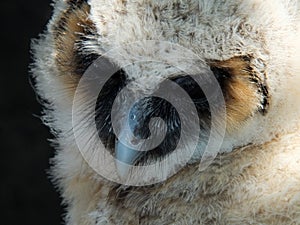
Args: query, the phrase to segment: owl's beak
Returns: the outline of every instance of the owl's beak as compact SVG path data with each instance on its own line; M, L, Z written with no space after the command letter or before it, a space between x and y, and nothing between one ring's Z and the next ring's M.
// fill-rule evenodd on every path
M126 179L130 173L130 169L133 167L143 154L143 151L136 150L127 145L128 140L125 140L125 136L121 135L116 141L115 148L116 166L118 174L121 179Z
M121 179L126 179L128 176L132 167L136 165L137 161L145 154L145 151L142 151L143 141L144 140L140 137L138 138L133 134L132 130L135 130L139 124L139 121L132 119L128 119L128 123L122 124L121 125L118 137L116 139L115 147L115 151L116 165L118 174ZM131 113L136 114L140 112L135 111L135 110Z

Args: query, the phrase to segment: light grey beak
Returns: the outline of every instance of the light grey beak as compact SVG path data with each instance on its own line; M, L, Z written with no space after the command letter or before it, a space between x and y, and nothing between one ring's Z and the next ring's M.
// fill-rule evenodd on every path
M121 140L116 140L115 148L116 164L118 174L121 179L125 179L129 176L130 170L140 158L143 155L144 151L134 150L139 148L138 147L134 149L129 145L128 144L128 140L124 140L122 136L118 138Z

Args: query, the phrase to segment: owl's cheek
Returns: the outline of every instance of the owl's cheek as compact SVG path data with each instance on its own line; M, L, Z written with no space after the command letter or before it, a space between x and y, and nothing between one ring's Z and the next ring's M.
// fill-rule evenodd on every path
M224 97L226 105L226 113L227 131L230 132L235 130L239 128L247 119L253 115L258 111L261 104L261 97L258 92L256 86L250 83L249 80L241 78L234 78L226 84L226 88L222 91L224 92Z

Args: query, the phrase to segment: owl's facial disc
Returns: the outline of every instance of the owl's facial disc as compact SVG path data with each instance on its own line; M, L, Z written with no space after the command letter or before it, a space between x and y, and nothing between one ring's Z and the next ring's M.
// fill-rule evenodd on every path
M187 120L193 120L186 114L180 116L176 107L184 108L182 102L190 101L195 107L197 116L199 119L199 125L201 130L201 134L195 134L199 136L202 143L206 142L210 128L210 117L211 119L209 104L208 100L198 83L194 80L192 76L185 75L173 77L167 80L173 84L173 90L168 90L168 88L164 88L166 82L162 82L153 94L155 96L159 96L155 94L161 90L165 93L172 95L177 85L189 95L189 100L179 94L174 99L177 103L175 108L168 100L157 97L146 97L136 101L131 108L128 116L128 120L124 120L125 124L121 124L121 131L116 138L115 149L114 149L118 170L121 177L126 177L132 165L141 165L150 164L155 161L160 160L172 153L178 148L180 139L183 138L189 139L193 134L192 127L188 126L190 134L185 134L182 138L183 124L187 124ZM218 82L222 83L225 76L218 75ZM185 152L186 146L181 147L180 151ZM207 81L206 86L213 84ZM150 141L147 143L143 143L144 140ZM185 143L189 143L189 140L185 140ZM157 117L159 120L154 121ZM125 126L127 122L129 126ZM148 145L156 145L151 147Z
M120 126L120 131L117 136L113 129L111 114L112 108L117 95L126 84L126 77L124 73L120 71L113 76L106 84L102 90L99 96L96 109L96 121L100 137L105 146L111 149L112 154L115 154L116 158L123 162L131 165L147 163L165 156L173 151L177 146L181 130L181 121L178 113L173 105L166 100L158 97L146 97L136 101L130 109L128 117ZM169 79L178 85L188 93L202 118L202 127L206 126L209 127L209 123L203 121L209 121L209 109L207 100L198 84L190 76L180 76ZM151 135L158 136L164 136L156 146L152 148L148 145L141 146L140 152L135 150L125 144L126 141L132 143L136 147L141 140L149 139ZM117 117L121 118L126 111L122 109L121 104ZM156 118L160 118L160 121L155 121L152 125L152 130L149 129L150 122ZM122 96L123 102L130 96ZM178 103L184 99L177 98ZM117 85L113 89L112 85ZM149 151L145 151L148 147Z
M160 159L171 153L174 149L180 137L180 130L182 123L174 107L166 101L158 98L154 98L142 99L135 103L135 109L130 112L132 117L129 117L129 123L131 131L135 138L143 140L149 138L149 123L152 118L159 117L166 125L167 130L165 138L161 144L147 152L136 152L124 145L115 135L111 119L111 109L118 94L128 83L128 75L121 68L120 71L114 74L107 82L99 95L96 107L96 115L95 119L97 126L99 136L102 142L111 153L122 161L131 165L152 163L151 161ZM226 111L227 133L233 133L238 131L249 118L257 113L265 114L268 108L269 100L268 88L264 68L264 61L258 58L251 53L241 55L240 52L229 57L227 55L225 60L215 59L209 55L201 54L199 56L214 75L220 86L225 99ZM83 0L78 7L74 6L68 10L57 23L54 34L55 46L57 53L55 58L59 74L58 78L65 90L71 97L74 96L79 80L89 66L98 58L100 53L91 52L87 49L91 45L96 45L93 41L99 37L95 25L90 19L90 7ZM210 127L210 110L206 97L200 87L187 75L178 76L168 79L176 83L184 89L194 102L200 119L200 127L209 133ZM189 48L188 44L184 47Z
M117 160L117 167L120 174L123 178L129 172L130 166L137 165L146 165L156 161L161 160L176 149L179 140L181 135L181 128L182 122L178 113L171 103L163 99L156 97L151 97L143 98L133 104L129 112L128 118L125 122L129 124L129 128L125 123L120 125L120 133L116 135L112 122L111 113L113 105L121 91L128 83L128 79L126 74L122 69L111 77L100 92L97 103L96 112L96 121L100 139L105 146ZM224 96L228 112L227 117L228 131L234 130L237 123L241 123L256 112L266 113L268 98L264 84L258 78L254 80L255 76L245 69L251 70L246 67L248 58L242 58L235 58L228 61L213 61L209 62L211 71L221 88ZM185 75L169 78L168 80L177 84L188 94L197 110L202 134L199 134L203 143L207 142L208 135L210 131L211 119L210 107L206 96L201 88L191 76ZM159 135L166 127L165 136L159 145L149 149L147 145L139 145L143 140L147 140L152 135ZM154 130L150 131L149 124L153 118L159 118L162 120L156 123ZM126 102L127 96L122 96L122 101ZM254 97L246 100L247 94ZM120 108L120 117L121 119L123 110ZM178 98L179 102L185 100ZM165 123L165 127L161 123ZM235 108L240 105L240 108Z

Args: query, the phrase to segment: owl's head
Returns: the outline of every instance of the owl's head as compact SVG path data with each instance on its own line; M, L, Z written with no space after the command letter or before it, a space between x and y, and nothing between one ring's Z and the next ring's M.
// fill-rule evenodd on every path
M35 60L34 74L38 93L44 99L46 108L45 121L57 136L58 147L66 152L61 161L75 160L70 167L76 170L83 160L79 155L78 136L83 146L94 154L97 150L95 142L100 142L110 155L130 165L147 165L157 161L161 161L174 152L183 134L187 138L180 147L177 157L184 157L190 142L196 135L197 141L191 160L195 161L200 160L203 155L212 127L217 130L212 121L220 124L219 130L224 130L223 140L216 152L227 152L249 144L259 144L293 128L298 123L299 107L299 45L298 0L292 0L240 0L236 1L208 0L186 0L182 1L156 0L131 1L119 0L68 0L56 2L54 15L48 27L48 31L34 47ZM156 135L161 136L161 131L164 135L161 142L149 151L136 151L129 146L122 144L122 138L138 143ZM194 107L182 112L190 115L182 118L173 103L183 107L187 96ZM174 102L161 98L158 93L170 96L181 93L177 87L187 95L180 94L173 98ZM216 93L223 98L218 103L210 102ZM74 111L85 117L81 120L74 118ZM123 175L128 172L126 167L117 167ZM176 85L175 92L171 86L163 86L170 81ZM99 90L95 98L90 97L93 89ZM91 79L82 83L87 74L93 74ZM201 132L195 134L194 125L199 127ZM100 90L97 89L98 82L104 82ZM117 136L113 119L119 128ZM180 132L184 126L191 129ZM74 109L74 104L81 109ZM90 129L94 124L97 129ZM121 92L126 88L126 93Z

